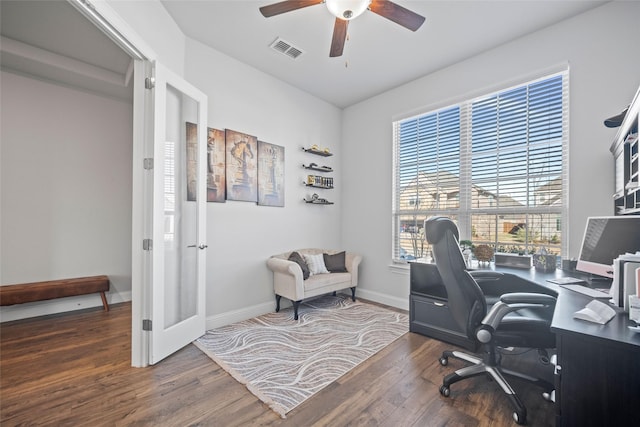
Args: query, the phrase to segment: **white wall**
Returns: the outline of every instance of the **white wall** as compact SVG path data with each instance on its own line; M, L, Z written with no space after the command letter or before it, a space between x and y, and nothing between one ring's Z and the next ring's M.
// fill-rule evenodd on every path
M116 13L123 21L127 27L135 33L136 37L132 37L131 31L126 31L126 37L130 38L132 42L140 41L147 47L153 50L154 57L149 59L157 60L180 76L184 75L185 55L185 36L163 6L158 0L133 1L111 0L106 0L106 5L99 5L101 10L105 8ZM150 55L145 50L144 55Z
M208 95L209 127L234 130L256 136L260 140L285 147L285 207L266 207L247 202L208 203L207 296L207 314L210 318L224 315L226 322L234 316L238 318L273 310L275 306L271 273L266 266L266 260L271 255L299 248L311 247L349 249L341 244L342 230L340 215L342 208L342 151L340 146L341 110L270 76L192 40L187 39L185 79ZM332 190L317 190L320 196L335 201L336 205L322 206L304 204L302 199L314 192L301 185L308 172L300 165L312 162L334 166L336 187ZM305 153L300 149L314 144L330 148L335 156L326 158ZM209 325L216 323L210 319Z
M401 307L408 306L408 277L405 271L389 268L391 249L391 205L392 153L391 122L396 117L495 89L507 83L515 83L566 62L571 66L571 116L570 223L570 250L575 257L586 216L612 213L612 157L608 150L616 131L603 127L603 119L619 112L631 99L640 82L639 61L635 39L640 2L615 2L505 45L348 108L343 111L182 35L158 2L109 2L112 8L145 40L163 62L209 96L209 126L249 133L264 141L285 146L286 207L265 207L246 202L208 203L207 312L209 327L274 309L271 275L264 263L269 255L300 247L323 247L356 251L363 254L358 295ZM92 254L102 257L101 270L85 274L103 274L106 260L111 258L102 239L115 238L107 243L123 248L113 265L116 276L131 273L131 106L116 106L115 101L38 82L7 85L2 74L2 284L14 281L42 280L46 268L70 278L71 266L62 264L60 253L73 254L88 271ZM309 206L301 201L310 192L301 183L306 173L300 164L312 162L334 166L335 190L317 192L337 203L330 206ZM78 182L75 169L83 170L95 158L91 171L101 170L115 186L101 187L104 182ZM330 147L335 156L325 159L306 154L299 148L314 144ZM35 140L47 142L53 139L72 144L66 156L50 151L51 144L33 145ZM61 167L59 162L75 159L80 139L93 147L69 167ZM48 250L51 266L34 266L29 254ZM119 163L109 156L123 156L124 146L114 151L113 144L127 136L127 157ZM103 206L105 193L113 196L124 213L110 211L116 206ZM56 116L75 118L65 129L56 129ZM127 125L107 126L103 117L118 116ZM13 228L23 221L32 225L25 235L17 235ZM101 222L99 227L87 224L87 210ZM124 279L113 287L119 292L128 292ZM111 223L119 225L102 237L102 228ZM6 135L21 135L8 146ZM44 146L47 157L38 157ZM105 108L105 113L95 114L97 108ZM82 187L72 191L68 187L78 184ZM12 82L22 78L8 74ZM39 228L48 221L50 228Z
M342 138L343 172L343 244L362 253L366 261L361 268L362 295L407 308L409 287L407 271L391 268L392 144L392 120L407 114L421 112L526 80L565 63L570 64L570 158L569 243L571 256L577 256L587 215L613 215L613 159L609 149L616 132L603 126L603 119L618 113L630 102L640 83L640 57L637 46L637 29L640 16L640 2L614 2L509 43L350 107L344 109ZM368 176L366 184L362 184L361 176ZM368 162L363 163L363 154Z
M132 105L125 102L32 79L2 71L1 122L1 256L0 284L10 284L107 274L111 278L110 302L130 300L131 282L131 233ZM39 302L1 308L2 321L56 312L52 302ZM64 303L68 309L102 305L98 294L71 299L56 300L58 308Z

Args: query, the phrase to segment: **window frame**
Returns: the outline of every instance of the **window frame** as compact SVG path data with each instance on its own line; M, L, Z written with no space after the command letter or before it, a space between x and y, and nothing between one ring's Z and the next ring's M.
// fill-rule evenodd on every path
M560 243L556 245L560 256L565 257L568 252L568 232L567 225L569 190L568 179L569 161L568 157L569 139L569 67L477 96L469 97L459 102L431 109L411 117L394 120L393 125L392 250L392 262L397 263L406 263L422 256L428 262L430 258L430 248L418 239L425 239L421 229L416 232L415 227L422 228L422 222L430 216L441 215L450 217L457 223L460 233L460 240L472 240L472 217L482 214L496 216L495 247L499 244L498 231L499 216L520 214L524 216L528 224L532 215L540 215L549 227L560 228ZM534 120L532 116L536 106L530 108L529 103L534 96L528 90L536 84L543 85L559 77L561 78L560 101L561 116L559 125L560 133L556 138L531 142L532 137L528 133L525 140L526 160L529 163L529 154L535 151L535 147L554 146L554 158L558 158L558 150L561 161L559 170L547 172L548 177L557 177L547 182L561 181L560 186L561 192L554 205L539 203L533 196L533 177L540 177L545 174L526 172L528 192L525 205L496 208L492 207L476 208L471 207L473 190L472 165L474 155L472 151L473 106L485 100L520 89L525 88L527 105L525 120L522 124L528 131ZM454 108L459 108L459 135L458 192L454 197L458 197L458 204L454 207L449 206L421 207L414 203L408 210L403 205L402 192L407 190L407 171L402 169L401 162L406 163L407 154L400 151L401 125L447 111ZM421 200L418 159L416 157L414 169L416 193L410 196L413 200ZM401 241L410 241L414 248L419 244L423 251L408 254ZM544 244L534 244L527 227L525 243L538 249ZM403 237L403 231L410 227L415 232L408 236ZM420 151L420 142L416 140L416 154ZM544 162L547 158L544 153L537 156ZM511 149L517 157L519 149ZM556 166L550 161L546 161L549 165ZM438 194L439 186L434 194Z

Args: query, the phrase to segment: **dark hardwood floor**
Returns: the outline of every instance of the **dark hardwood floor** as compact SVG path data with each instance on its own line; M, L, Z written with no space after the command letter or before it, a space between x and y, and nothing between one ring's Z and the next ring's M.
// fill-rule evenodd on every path
M450 399L440 396L438 389L443 376L464 364L452 360L447 368L439 365L438 358L442 351L453 346L412 333L408 333L289 413L285 420L278 416L193 345L189 345L155 366L144 368L130 368L131 304L118 304L106 313L100 308L71 313L3 323L0 328L0 424L4 427L24 425L79 426L300 426L513 426L510 403L494 383L480 377L454 385ZM527 406L530 426L554 426L554 406L541 398L538 388L514 381L514 386ZM541 367L532 363L525 368L530 372Z

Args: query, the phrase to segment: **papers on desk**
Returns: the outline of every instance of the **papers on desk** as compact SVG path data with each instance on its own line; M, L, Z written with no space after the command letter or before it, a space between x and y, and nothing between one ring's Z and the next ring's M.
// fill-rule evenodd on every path
M614 304L628 312L629 310L629 295L636 295L637 279L636 269L640 268L640 253L637 252L634 254L629 253L621 255L613 261L613 278L610 293Z
M605 324L613 318L616 314L615 310L610 307L605 303L595 300L594 300L589 303L582 309L574 313L573 318L579 319L601 324Z

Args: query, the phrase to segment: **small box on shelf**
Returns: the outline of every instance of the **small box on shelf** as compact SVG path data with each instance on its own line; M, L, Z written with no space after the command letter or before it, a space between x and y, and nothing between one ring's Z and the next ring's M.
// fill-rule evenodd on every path
M334 188L333 184L334 180L332 177L326 177L314 175L308 175L305 185L313 187L329 189Z

